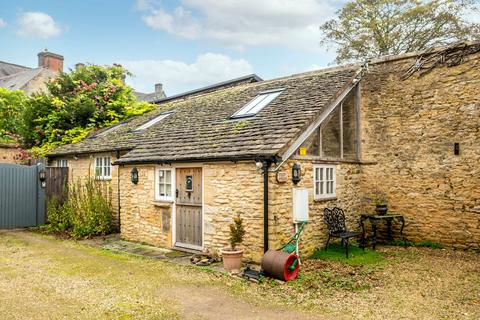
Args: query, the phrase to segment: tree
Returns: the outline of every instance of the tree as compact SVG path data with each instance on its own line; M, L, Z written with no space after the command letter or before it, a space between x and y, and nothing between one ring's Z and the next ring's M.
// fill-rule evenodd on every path
M20 116L24 109L27 102L27 98L22 91L18 90L11 90L0 87L0 142L15 142L17 139L18 129L21 123L21 118Z
M155 105L137 101L131 88L124 84L122 80L129 72L118 65L104 67L91 65L66 73L62 73L57 77L47 83L47 91L35 93L29 100L22 114L23 123L21 131L22 141L25 147L32 148L40 155L49 149L61 145L80 141L99 128L111 125L127 118L147 112L153 109Z
M320 28L323 33L322 44L332 43L337 45L337 51L336 63L344 62L426 49L430 47L465 40L472 40L480 37L480 24L467 21L467 13L478 13L478 0L350 0L342 9L337 12L337 18L325 22Z

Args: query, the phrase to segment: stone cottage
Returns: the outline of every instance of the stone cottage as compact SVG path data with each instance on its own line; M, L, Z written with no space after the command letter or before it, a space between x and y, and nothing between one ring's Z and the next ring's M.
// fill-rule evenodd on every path
M323 209L328 206L339 206L345 210L351 228L355 228L360 213L371 210L365 199L376 190L388 195L390 209L404 214L407 222L404 232L411 241L429 240L460 248L480 248L480 42L435 49L427 52L388 57L364 63L332 68L264 81L255 76L158 101L158 108L150 113L102 130L82 142L57 148L49 156L52 163L70 167L70 178L92 176L111 184L122 237L159 246L193 250L216 250L227 245L229 226L234 215L241 212L246 228L245 246L247 258L259 261L265 248L276 248L293 234L292 206L293 190L305 187L309 192L310 222L302 236L301 251L308 255L325 242L327 232L323 222ZM300 170L300 182L292 179L293 165ZM138 181L132 178L137 173Z

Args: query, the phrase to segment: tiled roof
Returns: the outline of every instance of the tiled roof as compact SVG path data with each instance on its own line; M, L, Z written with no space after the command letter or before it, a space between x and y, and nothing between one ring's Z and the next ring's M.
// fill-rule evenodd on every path
M24 66L14 64L6 62L0 61L0 77L4 77L16 73L23 71L30 70L31 68Z
M340 90L348 86L355 76L358 66L306 73L272 80L245 84L220 89L210 92L161 102L158 109L148 114L130 120L124 125L106 134L77 143L60 147L51 152L50 156L58 155L112 151L116 149L130 150L116 162L125 163L191 161L253 158L257 156L270 156L277 155L295 139L337 95ZM230 116L261 92L266 90L284 88L283 93L252 118L232 120ZM135 128L168 110L175 110L172 114L143 132L133 132Z

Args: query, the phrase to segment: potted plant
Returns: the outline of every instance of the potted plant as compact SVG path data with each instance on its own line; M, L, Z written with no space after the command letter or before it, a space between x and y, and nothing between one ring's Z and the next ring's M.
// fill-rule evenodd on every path
M227 270L239 270L241 266L241 263L243 255L243 249L237 247L238 244L242 243L245 232L243 225L243 220L240 216L240 213L234 218L234 222L230 226L230 237L229 241L231 246L220 250L222 254L224 268Z
M375 206L375 210L379 215L383 215L387 214L388 208L388 202L387 198L385 194L379 191L377 191L372 194L371 198Z

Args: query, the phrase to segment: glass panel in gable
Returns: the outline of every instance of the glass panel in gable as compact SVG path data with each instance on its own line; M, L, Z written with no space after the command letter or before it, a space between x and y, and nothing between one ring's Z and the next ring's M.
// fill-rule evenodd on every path
M356 150L357 150L356 132L357 128L357 122L355 106L355 90L352 90L346 98L343 103L343 113L342 117L343 123L343 150L344 158L352 160L357 158Z
M319 136L319 129L316 129L310 136L301 146L301 148L306 148L306 154L312 156L319 156L320 154L320 148L319 141L320 143Z
M322 156L329 158L340 158L340 127L339 123L340 117L340 109L341 108L337 107L326 121L321 127L321 138L322 152Z

